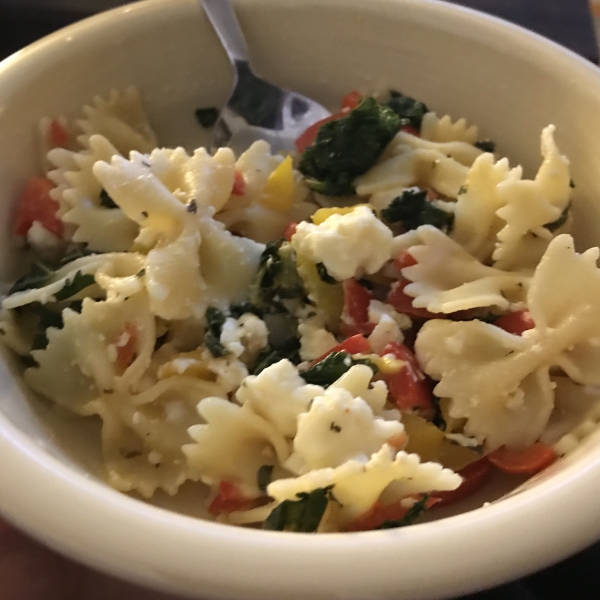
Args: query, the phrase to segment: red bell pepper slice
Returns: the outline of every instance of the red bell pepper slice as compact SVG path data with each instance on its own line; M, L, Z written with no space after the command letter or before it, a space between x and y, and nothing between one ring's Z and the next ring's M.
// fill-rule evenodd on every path
M364 514L353 520L345 529L350 532L365 531L375 530L380 527L387 521L398 521L405 517L410 508L406 508L399 502L387 505L381 505L377 500L372 508ZM430 496L425 503L425 508L429 509L439 501L435 498ZM421 499L418 496L416 500Z
M139 333L135 324L131 322L126 322L124 329L115 343L117 351L117 365L120 371L123 372L132 364L135 359L136 355L139 338Z
M392 342L385 346L381 355L392 355L406 364L396 373L382 375L387 384L390 395L400 411L414 411L426 418L431 418L435 411L432 399L432 392L428 381L422 372L415 356L405 345Z
M494 325L512 334L521 336L526 331L534 328L535 324L528 310L522 310L503 315L499 319L494 322Z
M346 352L351 355L362 354L367 354L372 350L369 342L361 333L348 338L333 348L311 363L311 367L323 360L332 353L339 352Z
M546 468L556 460L557 456L554 450L542 442L539 441L528 447L523 449L511 449L503 446L493 451L487 455L487 459L496 467L505 472L515 474L534 474Z
M457 489L451 491L433 492L431 496L439 501L434 507L443 507L455 503L464 499L471 495L483 486L489 477L492 471L492 465L485 457L470 464L457 472L464 480Z
M13 224L13 230L16 236L25 236L35 221L48 231L58 237L62 237L64 230L64 225L57 215L59 203L50 197L50 191L54 188L54 184L48 179L41 177L33 177L26 185L19 198Z
M344 300L344 305L342 313L342 317L341 330L344 335L349 336L357 334L370 335L376 325L369 322L369 318L368 311L370 303L373 298L372 292L353 279L348 279L343 282Z
M232 191L232 195L241 196L245 194L246 186L246 182L243 173L237 170L236 169L234 176L234 181Z
M236 511L243 510L255 507L262 499L257 499L247 498L235 484L228 481L220 481L217 495L212 501L209 507L210 514L228 513Z

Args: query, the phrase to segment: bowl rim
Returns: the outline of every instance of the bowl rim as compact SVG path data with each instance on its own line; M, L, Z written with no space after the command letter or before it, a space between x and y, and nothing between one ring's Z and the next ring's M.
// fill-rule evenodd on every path
M267 586L281 593L297 594L309 598L312 590L342 598L364 597L365 576L374 584L371 596L384 599L404 593L414 599L465 593L513 579L561 559L595 541L600 535L600 507L591 502L573 507L573 498L582 497L600 483L600 454L575 461L565 471L539 483L535 490L526 490L480 509L434 522L397 530L314 536L246 529L196 519L153 506L114 490L82 472L67 467L14 426L0 412L0 479L11 484L0 486L0 508L7 519L36 538L80 562L130 580L174 592L191 594L201 581L203 593L220 597L258 598ZM330 0L329 4L363 6L364 10L397 10L401 3L416 18L445 20L447 25L511 44L526 56L555 65L560 61L600 96L600 73L592 63L553 42L502 19L439 0L371 0L367 9L359 0ZM146 0L95 15L61 30L8 57L0 65L0 80L13 78L13 72L47 63L65 38L97 30L126 15L149 19L154 10L176 15L177 11L190 12L191 1ZM470 571L486 574L476 582L465 579L449 556L462 553ZM316 7L320 0L288 0L288 6L311 4ZM271 4L270 0L242 0L241 4ZM493 544L482 553L482 540L493 540ZM410 573L397 568L403 561L410 565ZM43 501L30 491L43 489ZM243 577L233 578L232 565ZM440 580L446 582L442 593L439 589ZM562 516L570 514L568 526Z

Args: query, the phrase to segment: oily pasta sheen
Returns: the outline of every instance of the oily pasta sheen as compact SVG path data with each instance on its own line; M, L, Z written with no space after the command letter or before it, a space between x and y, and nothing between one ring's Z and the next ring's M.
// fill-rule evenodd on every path
M435 115L422 103L393 91L388 99L362 98L353 110L348 106L318 132L302 134L302 153L274 154L266 141L257 141L238 157L231 149L161 148L137 90L132 88L92 99L79 116L46 116L40 123L43 177L37 174L17 201L13 234L37 254L31 267L0 300L0 339L21 363L27 388L81 419L99 418L105 480L116 489L150 499L158 490L174 496L186 481L199 482L205 512L221 523L308 533L340 532L408 526L440 501L449 502L475 488L471 480L454 496L469 474L466 468L505 447L517 457L541 446L549 460L574 450L600 424L600 276L597 247L577 254L570 232L574 203L569 161L561 154L552 124L541 132L542 163L534 180L525 179L522 168L493 152L493 142L478 143L478 128L462 118Z

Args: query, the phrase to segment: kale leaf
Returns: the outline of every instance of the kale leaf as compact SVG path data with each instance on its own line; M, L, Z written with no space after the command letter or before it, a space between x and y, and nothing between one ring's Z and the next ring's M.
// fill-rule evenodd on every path
M383 522L377 529L386 529L397 528L412 525L418 517L422 515L426 511L427 507L426 504L428 499L428 495L424 494L421 499L414 503L413 505L404 516L404 517L398 520L388 520Z
M260 467L257 473L257 484L259 489L264 492L272 480L272 473L275 465L269 465L265 464Z
M356 358L344 351L330 353L328 356L300 375L308 384L315 384L327 387L336 381L353 366L359 364L364 364L370 367L375 374L379 370L374 363L368 359Z
M387 208L381 211L381 215L384 220L391 224L401 222L405 229L411 230L425 224L430 224L447 233L452 230L454 219L454 215L439 208L427 200L427 193L425 190L413 189L408 189L403 192L401 196L396 197Z
M203 108L199 108L195 111L195 115L197 120L202 127L206 129L213 127L218 119L219 115L219 110L215 107L207 107Z
M285 500L273 510L263 524L263 529L282 531L302 532L307 533L315 532L318 528L328 504L331 499L331 490L333 486L323 488L319 488L309 493L301 493L297 494L298 500Z
M56 270L48 264L41 261L36 261L32 266L29 272L17 280L8 292L8 295L28 290L41 288L49 284L55 274ZM86 287L94 283L94 275L84 275L78 270L72 280L67 281L64 288L54 295L57 301L66 299L74 295ZM62 267L79 258L97 253L90 251L84 246L75 248L65 255L59 263L58 268Z
M61 290L54 294L55 301L63 301L74 296L86 288L94 284L95 282L95 276L92 274L84 274L80 271L77 271L71 280L68 278Z
M85 246L77 246L68 252L60 261L60 267L64 266L80 258L100 254L99 252L90 250Z
M487 153L491 153L495 152L496 146L495 142L494 142L490 140L482 140L474 143L474 146L482 151Z
M570 203L562 212L558 219L553 222L544 225L544 228L553 233L561 227L566 223L569 215Z
M206 312L206 328L204 341L207 348L209 350L213 357L217 358L225 356L229 354L228 350L221 344L220 339L222 328L225 322L226 318L222 311L214 307L209 307Z
M262 319L263 312L260 308L248 301L243 301L238 303L231 305L229 310L230 314L233 318L239 319L243 314L253 314L258 317Z
M43 262L39 261L33 264L29 272L17 280L8 292L8 296L15 293L32 289L38 289L43 287L47 284L54 274L54 270Z
M425 104L401 93L395 90L390 90L390 98L385 105L391 109L401 118L401 127L409 125L418 131L420 130L423 117L429 110Z
M48 344L47 330L51 327L58 329L62 329L63 323L62 311L53 310L46 305L36 302L23 307L24 310L30 311L36 315L38 319L36 327L32 346L32 350L42 350L46 348ZM76 312L80 313L82 308L82 301L72 301L68 307Z
M316 264L316 269L320 279L324 282L328 284L336 284L339 282L330 275L325 266L322 262Z
M268 243L260 258L257 275L250 289L249 302L257 309L265 313L287 312L281 302L282 299L302 298L305 294L303 283L297 271L295 254L291 245L282 238Z
M300 343L297 338L293 337L285 341L279 348L275 349L270 345L261 352L258 357L254 368L251 374L258 375L265 369L281 360L286 359L290 360L294 364L298 364L300 361L299 351L300 347Z
M106 190L102 189L100 196L100 205L105 208L110 209L115 209L119 208L119 207L110 196Z
M305 176L307 184L314 190L325 195L334 196L352 195L356 192L352 181L374 165L401 126L401 120L391 108L381 105L375 99L367 97L363 99L356 108L345 117L325 123L320 129L312 146L307 148L300 159L299 170Z

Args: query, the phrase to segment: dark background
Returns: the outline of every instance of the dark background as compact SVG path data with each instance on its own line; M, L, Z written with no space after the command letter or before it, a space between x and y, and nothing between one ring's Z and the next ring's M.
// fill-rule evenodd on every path
M459 4L485 11L519 24L548 37L598 64L598 48L595 38L587 0L456 0ZM485 592L468 596L463 600L600 600L600 543L591 548L559 564L519 581ZM126 3L120 0L0 0L0 59L47 34L66 25L103 9ZM494 541L482 539L482 546Z

